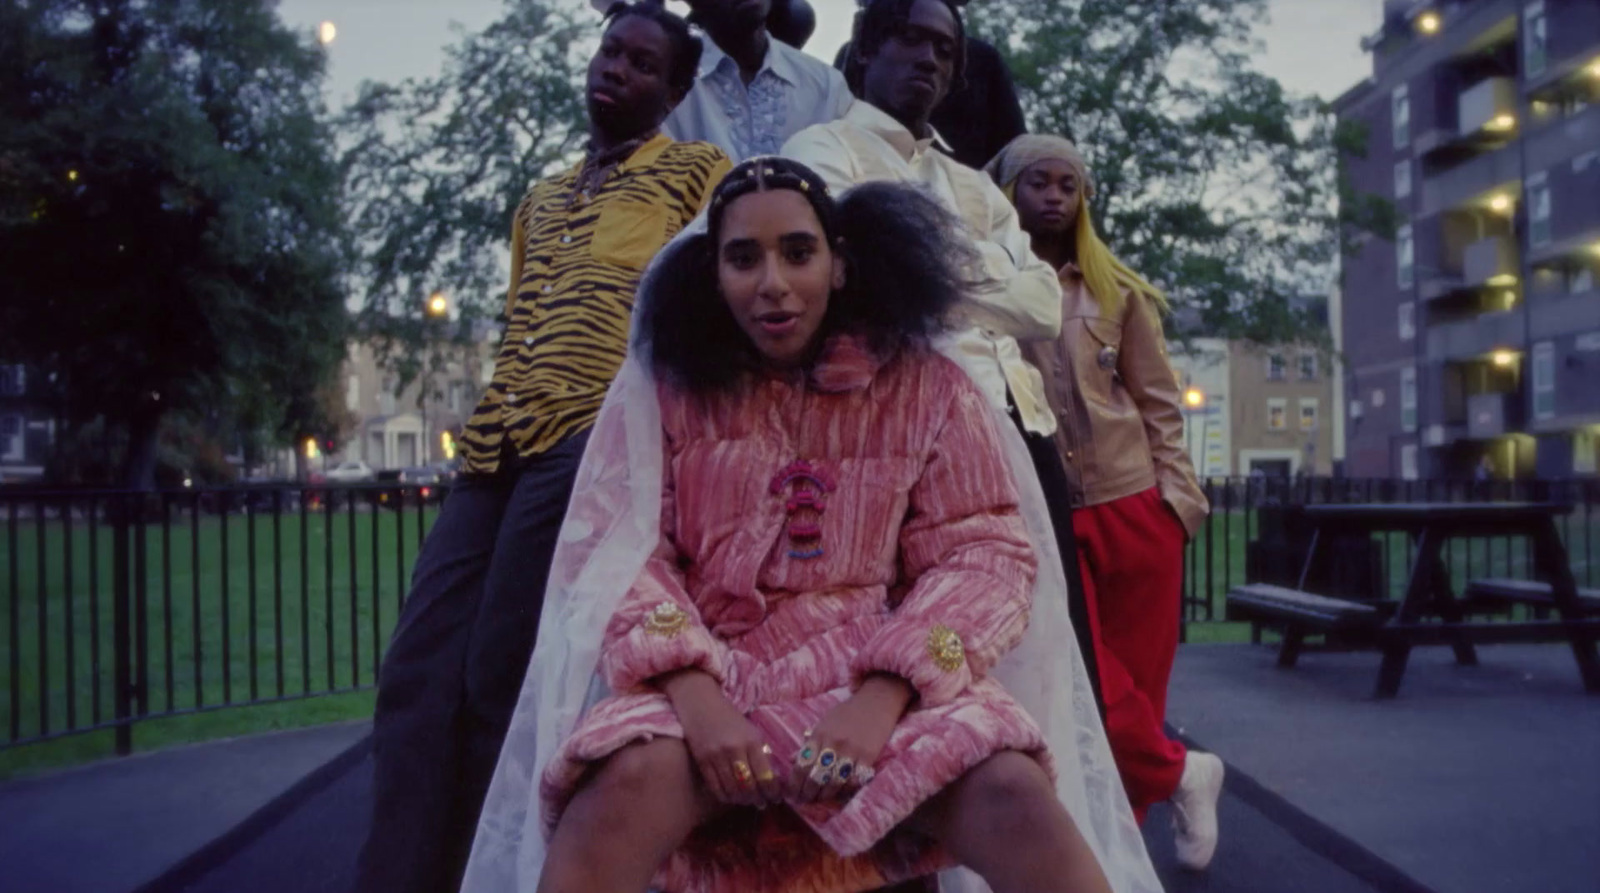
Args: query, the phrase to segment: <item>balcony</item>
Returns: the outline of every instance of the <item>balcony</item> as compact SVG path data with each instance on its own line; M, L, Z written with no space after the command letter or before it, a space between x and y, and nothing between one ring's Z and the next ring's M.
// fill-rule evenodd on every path
M1426 358L1433 362L1455 362L1479 359L1498 350L1520 351L1526 343L1526 325L1521 307L1511 310L1486 313L1466 319L1429 326L1426 332Z
M1546 339L1600 329L1600 288L1577 294L1556 294L1541 296L1534 296L1529 305L1529 326L1532 339Z
M1467 396L1467 436L1474 440L1491 440L1519 430L1523 423L1522 399L1520 393L1486 393Z
M1463 135L1475 134L1481 131L1491 133L1507 133L1516 127L1516 86L1513 78L1495 77L1483 80L1463 91L1458 98L1458 120L1459 132Z
M1461 164L1438 173L1424 176L1421 188L1421 216L1426 217L1445 211L1458 209L1480 200L1486 193L1503 192L1514 194L1519 191L1520 161L1515 146L1509 145L1475 157Z
M1553 120L1531 131L1524 142L1527 170L1533 172L1549 169L1570 161L1579 155L1600 145L1600 104L1595 104L1569 116Z
M1515 246L1509 237L1494 236L1471 243L1464 249L1462 269L1462 280L1467 287L1496 286L1509 286L1515 284L1518 270Z

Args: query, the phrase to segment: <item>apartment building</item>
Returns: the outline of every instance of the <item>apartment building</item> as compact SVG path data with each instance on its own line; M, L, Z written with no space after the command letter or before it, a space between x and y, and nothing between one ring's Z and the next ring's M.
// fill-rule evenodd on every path
M1358 250L1344 261L1341 278L1344 406L1348 474L1412 479L1470 476L1486 456L1499 477L1561 478L1594 473L1600 430L1600 3L1595 0L1387 0L1383 27L1363 44L1372 56L1373 75L1335 101L1337 115L1367 132L1366 152L1342 160L1356 190L1393 199L1400 219L1393 241L1357 236Z
M1328 421L1334 393L1329 354L1311 345L1264 346L1247 342L1203 338L1173 347L1172 362L1184 399L1186 449L1201 479L1262 474L1272 477L1332 474L1335 451L1334 428Z

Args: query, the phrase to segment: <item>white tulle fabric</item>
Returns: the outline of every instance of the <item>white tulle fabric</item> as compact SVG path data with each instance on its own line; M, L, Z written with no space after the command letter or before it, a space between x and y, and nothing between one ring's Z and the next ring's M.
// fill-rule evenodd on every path
M481 818L462 889L466 893L533 893L546 855L538 782L549 762L589 707L610 694L596 671L603 633L609 618L658 542L663 451L656 385L641 356L632 353L611 387L582 460L550 574L537 642ZM1077 823L1116 893L1160 893L1161 889L1125 795L1098 713L1069 617L1061 558L1038 479L1021 437L1003 412L997 421L1022 495L1022 507L1040 560L1030 625L1021 644L995 667L993 674L1039 723L1056 763L1058 796ZM989 887L973 872L959 868L940 875L941 893L988 893ZM642 302L650 292L648 274L638 293ZM958 351L940 349L953 360L965 363ZM677 250L682 237L665 250Z

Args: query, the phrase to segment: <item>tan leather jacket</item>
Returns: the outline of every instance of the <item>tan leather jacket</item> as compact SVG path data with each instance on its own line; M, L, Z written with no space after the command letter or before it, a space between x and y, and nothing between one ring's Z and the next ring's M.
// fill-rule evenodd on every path
M1128 292L1120 318L1106 318L1075 264L1060 270L1064 307L1062 333L1057 340L1022 344L1025 357L1042 372L1047 401L1057 414L1058 424L1054 439L1063 457L1075 507L1102 504L1156 487L1192 537L1210 510L1184 446L1184 423L1179 386L1169 361L1160 319L1147 297Z

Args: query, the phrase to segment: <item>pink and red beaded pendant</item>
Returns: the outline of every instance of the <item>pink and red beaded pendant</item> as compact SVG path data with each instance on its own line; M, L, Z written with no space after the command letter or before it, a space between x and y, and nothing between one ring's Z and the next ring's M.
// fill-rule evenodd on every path
M800 560L814 559L823 556L821 517L826 508L825 495L834 491L835 487L833 480L806 460L796 460L775 475L770 486L770 492L775 496L789 495L785 504L788 520L787 533L790 545L788 556Z

